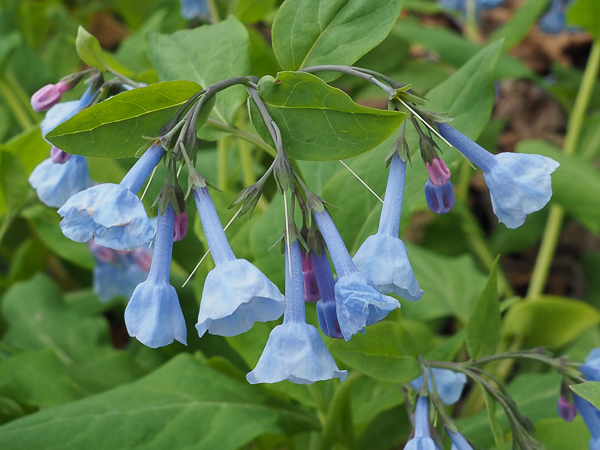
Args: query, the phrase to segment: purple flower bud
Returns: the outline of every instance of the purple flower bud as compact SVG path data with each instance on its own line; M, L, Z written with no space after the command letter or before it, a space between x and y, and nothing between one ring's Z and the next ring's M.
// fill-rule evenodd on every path
M433 158L431 166L429 162L425 162L427 171L430 179L432 183L436 186L440 186L450 180L451 173L444 161L438 158Z
M188 216L186 212L181 212L181 215L175 215L175 223L174 228L173 241L176 242L182 240L186 236L188 227Z
M321 297L315 274L315 270L313 266L313 258L314 254L311 250L308 255L306 252L302 251L302 270L304 282L305 301L313 303L320 299Z
M321 297L316 306L319 326L324 334L330 337L339 339L343 338L339 323L337 316L337 312L335 300L334 280L330 264L325 250L323 250L321 256L314 254L310 254L314 264L314 271Z
M565 420L565 421L570 422L574 419L577 414L577 409L573 403L572 405L566 397L561 395L558 400L557 404L557 408L559 416Z
M71 154L67 153L60 149L54 146L53 145L50 152L50 156L52 160L55 164L63 164L67 162L71 156Z
M45 111L60 101L62 94L71 88L63 80L55 84L48 84L37 91L31 98L31 105L34 111L40 112L41 111Z
M438 186L433 184L431 180L427 180L425 187L425 196L428 207L433 212L439 214L446 214L451 210L455 202L453 186L450 181Z

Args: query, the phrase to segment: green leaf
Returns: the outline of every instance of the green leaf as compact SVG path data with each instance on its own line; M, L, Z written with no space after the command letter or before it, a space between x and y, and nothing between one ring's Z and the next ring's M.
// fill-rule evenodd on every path
M92 397L31 415L0 427L0 449L62 449L66 448L123 449L163 449L171 446L204 449L237 450L263 433L288 434L318 429L318 422L311 416L294 406L277 400L257 389L229 378L201 363L189 355L179 355L147 377L135 382Z
M569 7L566 15L568 23L581 26L593 35L595 39L600 39L600 3L595 0L576 0Z
M590 381L579 384L569 386L577 395L583 398L589 402L597 408L600 409L600 382Z
M522 301L511 307L504 320L504 333L508 335L519 335L525 338L525 347L533 347L543 345L549 347L561 347L571 342L587 329L600 323L600 314L597 309L582 301L568 298L548 296L544 296L539 298Z
M252 24L260 21L272 11L275 0L237 0L236 4L235 15L238 19L245 23Z
M55 145L69 153L87 156L107 158L119 158L132 157L146 142L143 136L156 137L161 129L175 114L178 109L190 98L201 89L196 83L189 81L173 81L155 84L121 93L91 107L85 109L47 134L46 138Z
M470 358L473 360L494 354L500 340L500 331L501 321L499 303L497 275L498 267L498 257L491 270L486 284L471 312L467 326L466 344Z
M19 46L22 42L22 37L20 33L16 30L4 35L0 40L0 69L2 69L5 63L8 59L13 50Z
M573 450L589 450L589 446L590 434L581 416L577 416L571 423L567 422L561 418L548 419L534 423L536 433L535 438L544 444L546 450L562 450L566 449Z
M218 24L199 27L192 30L183 30L170 35L163 35L156 33L149 33L147 43L149 57L161 80L177 80L184 79L193 81L204 87L232 77L249 75L251 69L250 56L250 44L246 28L233 16ZM247 96L244 86L233 86L218 94L211 118L232 125L236 112ZM227 134L206 126L199 134L203 139L217 139Z
M10 152L18 156L22 163L26 174L30 174L37 165L47 158L49 154L50 146L42 137L39 125L38 125L13 137L8 141L3 144L0 148L4 151Z
M374 109L358 105L344 92L328 85L319 78L311 74L292 72L279 72L277 79L267 76L262 78L258 85L259 92L273 119L278 125L281 131L284 148L290 157L303 160L338 160L358 155L372 149L383 141L399 127L404 119L405 114L400 112ZM253 124L264 140L273 143L253 101L249 99Z
M7 325L2 341L15 349L30 350L52 347L65 364L99 357L111 349L108 323L104 317L83 316L64 305L60 298L60 290L48 277L40 274L25 282L16 283L4 295L2 305L2 313Z
M553 195L552 200L561 205L568 213L572 215L591 231L596 234L600 234L600 173L596 167L588 161L577 155L566 155L553 145L547 142L538 140L530 140L519 142L516 150L521 153L538 154L557 160L561 165L552 176Z
M547 6L551 0L528 0L520 5L514 12L510 20L501 27L497 29L488 37L487 41L492 42L500 39L504 39L503 51L507 51L513 48L522 41L540 17L545 11Z
M491 395L484 387L480 385L480 388L483 390L485 399L487 414L490 425L496 446L497 450L504 450L504 435L500 424L496 415L496 401Z
M16 214L24 205L31 192L26 172L20 160L15 154L5 151L1 151L0 160L0 184L8 214Z
M414 354L414 342L399 323L386 321L367 327L365 335L357 334L349 341L333 340L329 346L329 349L333 355L345 364L377 380L390 383L399 384L411 381L419 376L419 365Z
M79 56L84 63L101 71L108 71L109 67L103 55L101 47L97 39L81 26L79 26L76 41L76 49Z
M273 23L272 31L274 51L282 67L287 70L296 70L306 67L325 64L351 65L370 50L379 44L389 34L399 15L402 7L402 0L330 0L326 2L319 0L287 0L281 7Z

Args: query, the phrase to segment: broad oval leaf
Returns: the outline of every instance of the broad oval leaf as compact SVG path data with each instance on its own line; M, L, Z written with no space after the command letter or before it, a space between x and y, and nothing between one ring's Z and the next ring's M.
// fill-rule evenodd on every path
M413 354L414 348L414 342L410 335L405 331L399 323L385 321L368 327L365 334L356 334L350 341L346 342L339 340L335 340L329 345L329 349L334 356L347 365L371 377L380 381L399 384L411 381L419 376L419 364Z
M393 133L401 124L405 117L405 113L370 108L356 104L347 94L336 88L330 86L314 75L300 72L280 72L276 79L270 76L263 77L258 84L258 90L273 119L278 125L281 131L284 148L290 157L302 160L337 160L359 155L377 146ZM274 143L254 103L249 100L253 124L266 142Z
M101 71L107 71L109 67L105 59L98 39L81 26L79 26L76 41L76 49L79 56L86 64Z
M285 70L296 70L304 67L327 64L351 65L386 38L396 22L402 8L402 0L287 0L282 5L273 23L273 47L278 60Z
M160 83L121 93L91 107L85 109L47 134L46 138L53 144L66 152L79 155L106 158L118 158L133 157L146 140L142 136L157 136L162 126L168 122L185 102L201 89L199 85L190 81L172 81Z
M236 450L263 433L288 434L319 429L315 418L300 409L226 376L196 360L192 356L183 354L176 357L150 375L138 381L89 398L33 414L0 427L0 449L62 449L66 448L123 449L143 448L148 449L182 448Z

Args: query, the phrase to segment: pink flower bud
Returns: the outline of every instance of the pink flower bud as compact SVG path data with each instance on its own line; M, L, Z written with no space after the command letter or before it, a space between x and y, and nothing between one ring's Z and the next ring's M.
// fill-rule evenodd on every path
M427 162L425 163L431 182L436 186L440 186L450 180L451 173L444 161L438 158L434 158L431 165Z
M175 214L175 223L173 235L173 240L174 242L178 241L182 239L186 236L187 232L188 224L188 217L187 213L183 212L179 216Z
M318 286L312 259L312 257L304 252L302 252L302 270L304 283L305 301L313 303L321 298L320 292Z
M558 400L557 408L559 416L565 420L565 421L570 422L574 419L577 414L577 410L575 405L571 404L565 396L561 395Z
M62 81L61 81L56 84L48 84L37 91L31 98L31 105L34 111L45 111L47 110L59 102L63 93L70 89L71 86Z
M67 162L70 158L71 154L65 152L58 148L54 146L53 145L50 152L50 156L52 160L55 164L63 164Z
M131 252L131 256L133 261L144 271L149 273L152 261L152 255L151 251L146 248L138 248Z

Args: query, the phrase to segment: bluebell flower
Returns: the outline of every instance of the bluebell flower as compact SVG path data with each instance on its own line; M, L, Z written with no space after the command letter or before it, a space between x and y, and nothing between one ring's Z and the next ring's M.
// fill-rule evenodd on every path
M594 348L588 355L585 360L583 365L579 366L579 371L583 374L586 380L600 382L600 348Z
M453 207L455 202L454 191L451 181L449 181L439 186L434 185L431 180L427 180L424 190L427 204L429 209L436 214L447 214Z
M538 25L541 31L548 34L559 34L564 31L572 31L574 32L581 31L576 28L566 27L565 14L566 10L572 2L572 0L553 0L548 10L540 20Z
M385 196L377 233L367 238L354 256L353 261L359 271L367 275L372 281L380 292L385 294L393 293L407 300L416 301L422 297L423 293L414 275L404 243L398 238L406 171L406 164L396 152L392 158Z
M152 240L154 232L143 204L136 194L141 187L144 181L163 156L164 152L163 148L158 144L151 147L136 163L119 184L101 184L81 192L71 197L57 212L64 217L60 224L64 235L75 241L86 242L93 237L98 245L120 250L128 250L145 245Z
M204 284L198 320L196 327L200 337L207 331L212 334L232 336L248 331L256 321L264 322L278 319L285 311L285 299L276 286L257 268L246 260L236 258L228 242L209 192L206 188L194 188L194 197L209 247L216 267L208 274Z
M443 7L455 11L459 11L464 14L466 14L467 6L467 0L438 0L438 4ZM493 9L500 6L505 0L476 0L476 9L479 14L482 10Z
M313 211L313 215L327 245L333 263L337 273L338 279L334 288L338 321L345 340L349 340L352 335L363 331L366 326L376 323L386 317L392 310L400 307L399 302L394 298L381 294L368 276L357 270L340 235L327 211L323 210L322 212Z
M330 379L337 377L343 382L347 375L347 370L339 370L333 358L326 347L315 327L306 323L304 293L300 245L296 240L286 250L285 264L286 290L285 294L286 306L283 324L275 327L271 332L264 350L254 370L247 374L246 378L250 384L265 383L275 383L286 379L296 384L310 384L317 381Z
M591 438L589 442L589 446L590 450L600 450L600 411L588 401L574 394L573 398L576 408L581 415L591 435Z
M136 338L148 347L155 348L167 345L176 340L186 345L186 327L184 318L175 289L170 285L169 280L172 252L174 224L174 211L173 206L169 204L164 214L158 217L153 259L147 280L139 284L135 289L125 311L125 322L129 335Z
M92 86L90 85L79 100L70 101L56 104L48 110L40 125L41 132L43 137L59 125L69 119L88 106L97 92L92 92Z
M515 228L523 224L527 214L540 210L547 204L552 195L551 174L558 168L559 163L550 158L539 155L508 153L492 154L487 151L454 128L444 123L437 123L440 134L476 165L483 170L484 178L489 188L493 209L500 222L504 223L509 228Z
M302 269L304 281L305 301L312 303L316 302L321 298L318 285L313 264L313 258L314 252L312 251L308 252L302 251Z
M439 448L435 442L430 436L429 423L429 411L428 398L424 396L419 396L417 399L417 403L415 417L415 430L414 437L410 440L408 442L404 448L404 450L439 450Z
M577 409L575 405L570 402L564 395L561 395L558 400L557 405L557 411L560 417L567 422L571 422L576 417L577 413Z
M94 185L90 177L86 158L81 156L74 155L64 163L54 163L51 158L45 160L34 169L29 178L29 182L36 192L40 200L48 206L59 208L72 196Z
M430 370L428 368L428 391L433 392L434 385L433 387L432 377L435 378L437 392L445 405L449 405L453 404L459 400L462 394L463 389L466 383L467 379L465 374L447 369L434 368ZM423 386L423 380L422 376L420 376L412 381L411 384L417 391Z
M63 94L73 87L64 81L60 81L55 84L49 84L36 91L31 98L31 105L33 110L38 112L47 110L59 102Z
M452 446L451 450L473 450L473 448L462 434L458 432L455 432L447 428L446 430L452 442Z
M181 16L186 19L191 20L197 18L206 18L208 15L208 6L206 0L181 0Z
M315 276L320 294L320 299L317 303L316 308L319 326L322 332L329 337L339 339L343 338L337 315L334 285L335 284L333 275L325 249L323 248L320 256L311 251L310 256L313 262Z

